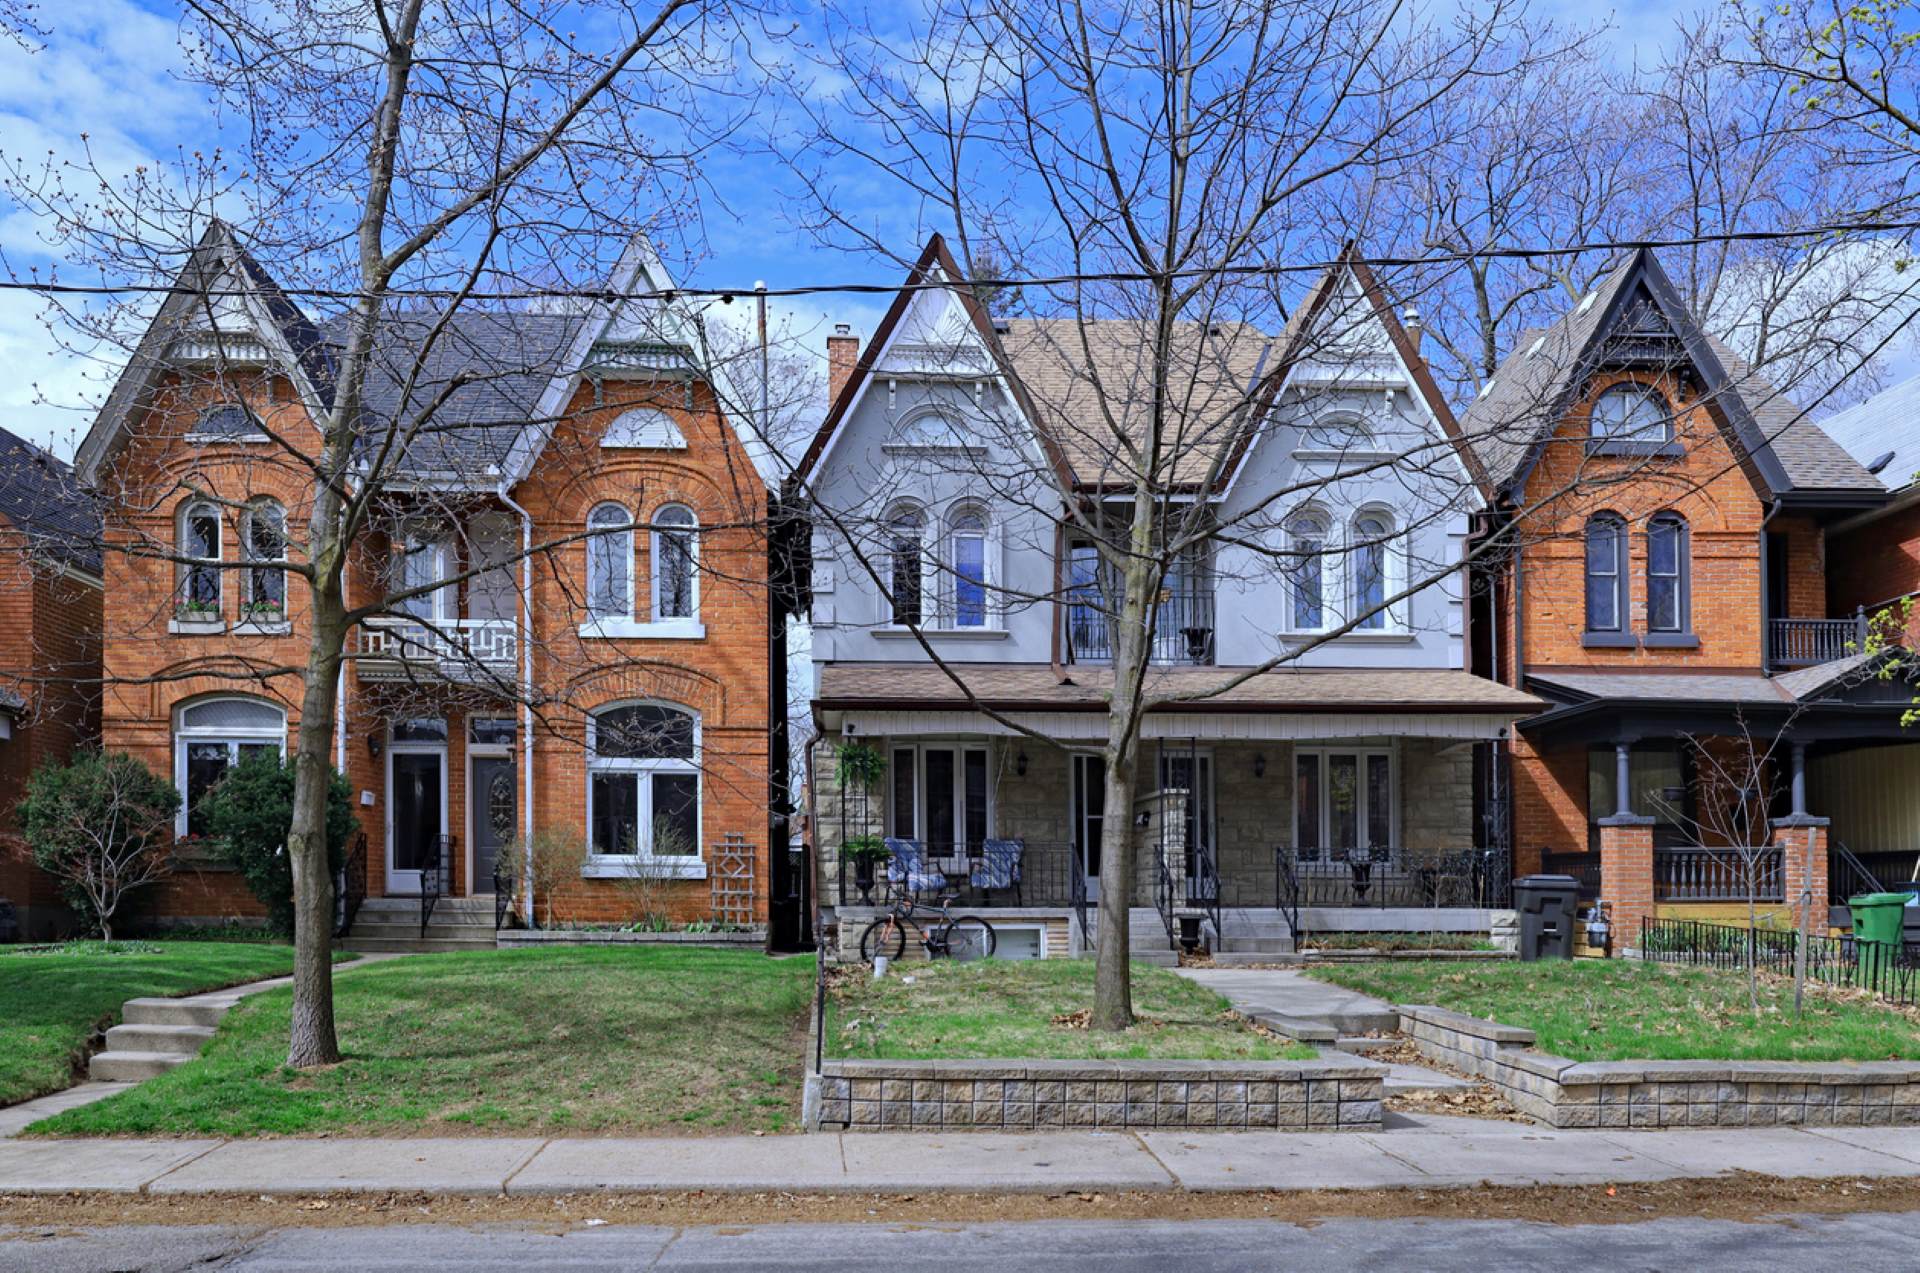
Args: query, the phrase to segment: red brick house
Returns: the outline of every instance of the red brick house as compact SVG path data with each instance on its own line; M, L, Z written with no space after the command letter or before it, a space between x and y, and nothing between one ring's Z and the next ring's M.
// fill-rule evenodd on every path
M13 813L31 774L42 766L65 762L77 748L98 737L101 595L98 511L76 487L70 467L42 449L0 429L0 819L8 844L0 852L0 901L10 906L15 935L33 940L63 931L70 919L52 879L23 860Z
M568 921L634 921L638 904L675 921L769 922L771 775L784 773L782 703L766 691L785 636L767 584L770 497L764 465L732 423L709 367L700 316L674 304L632 301L568 312L394 310L378 326L355 489L375 492L346 574L349 604L361 608L349 633L333 762L350 780L366 846L349 883L370 899L361 925L413 923L425 897L446 920L491 913L499 890L524 919L547 908ZM309 621L301 582L273 564L303 558L318 438L313 413L330 404L340 331L308 321L223 225L210 229L79 452L78 467L107 509L104 740L171 774L186 798L178 829L191 860L200 799L250 749L284 746L297 726ZM254 909L235 878L200 861L154 899L166 918L218 919ZM507 846L546 834L584 841L585 864L537 899L527 878L496 878ZM610 282L617 292L671 288L652 250L636 242Z
M1476 669L1549 700L1550 709L1520 722L1510 749L1510 798L1517 871L1567 870L1612 904L1622 942L1637 941L1641 917L1709 911L1746 896L1731 842L1770 840L1785 851L1754 854L1769 911L1782 919L1800 893L1812 842L1812 892L1823 919L1828 895L1827 828L1853 796L1820 775L1841 773L1859 753L1902 738L1899 704L1911 691L1862 667L1861 626L1851 610L1828 602L1832 529L1886 505L1885 487L1785 397L1694 322L1650 251L1625 260L1551 329L1526 337L1462 418L1466 442L1497 495L1483 534L1506 546L1482 561L1476 591Z

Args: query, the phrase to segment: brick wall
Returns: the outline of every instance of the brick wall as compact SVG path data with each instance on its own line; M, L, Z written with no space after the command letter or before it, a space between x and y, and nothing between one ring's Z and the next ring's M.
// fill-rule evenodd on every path
M1869 608L1920 589L1920 504L1915 504L1834 536L1830 555L1832 564L1827 577L1831 614L1846 615L1863 606ZM1920 632L1920 623L1910 616L1908 639Z

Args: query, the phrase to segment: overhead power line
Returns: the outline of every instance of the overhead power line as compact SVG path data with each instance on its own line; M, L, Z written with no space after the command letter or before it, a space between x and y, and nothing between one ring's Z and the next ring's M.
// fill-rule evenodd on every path
M1721 244L1795 241L1847 235L1920 230L1920 219L1842 221L1789 230L1734 231L1640 240L1590 240L1558 246L1496 247L1418 255L1357 255L1346 259L1380 269L1497 260L1561 258L1591 253L1691 247ZM394 288L381 291L381 299L426 299L475 301L580 300L603 302L700 298L730 302L737 298L794 298L828 294L889 295L902 291L951 287L949 281L911 284L836 282L777 287L681 287L635 291L601 288L534 288L499 291L471 291L459 288ZM1141 283L1215 276L1246 278L1324 272L1344 262L1325 259L1292 263L1266 262L1191 267L1168 272L1100 271L1028 277L979 277L961 280L976 287L1041 288L1104 283ZM34 280L0 280L0 291L28 292L47 296L169 294L183 291L214 297L245 295L237 289L184 289L172 283L71 284ZM276 286L283 295L318 300L356 300L362 295L357 289Z

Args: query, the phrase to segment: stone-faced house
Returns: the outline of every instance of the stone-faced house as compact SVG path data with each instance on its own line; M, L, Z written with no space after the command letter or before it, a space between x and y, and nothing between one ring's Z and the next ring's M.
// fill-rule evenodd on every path
M350 630L332 759L349 780L364 842L346 884L369 899L354 934L370 942L400 938L434 898L447 935L491 944L496 895L510 890L520 916L630 922L646 909L676 921L718 919L763 926L769 917L769 824L782 703L766 691L782 634L767 587L769 485L711 376L699 317L674 304L634 299L571 312L394 310L379 321L348 495L377 489L347 565ZM104 743L139 755L183 790L182 857L194 861L199 801L251 749L286 747L298 725L309 625L304 588L275 565L304 558L319 436L312 421L332 400L342 331L309 322L224 225L210 229L79 452L79 470L107 510ZM237 879L202 859L159 892L154 907L167 919L216 919L253 910ZM540 897L496 869L508 844L546 838L584 842L584 864ZM609 284L615 294L672 287L652 250L636 241Z
M1510 751L1516 869L1567 871L1582 877L1585 894L1611 902L1621 945L1638 942L1642 917L1744 915L1744 848L1752 849L1764 908L1778 915L1808 885L1823 916L1829 893L1826 831L1855 796L1840 776L1901 734L1899 706L1912 691L1872 674L1857 614L1830 603L1834 528L1886 504L1885 487L1782 393L1696 324L1650 251L1629 255L1552 328L1522 341L1462 417L1463 440L1492 485L1488 532L1504 537L1478 581L1476 668L1551 705L1520 723Z
M70 920L53 880L23 859L14 810L32 773L44 766L66 762L77 748L98 738L101 592L98 510L75 485L70 467L38 446L0 429L0 836L0 902L10 909L13 935L26 939L45 938L63 930Z
M1368 899L1367 867L1383 879L1443 854L1504 879L1503 845L1488 855L1477 779L1489 747L1535 699L1467 671L1462 546L1481 495L1450 436L1453 421L1417 350L1365 265L1351 256L1325 275L1280 338L1240 322L1186 326L1174 339L1183 399L1162 439L1179 450L1161 504L1201 512L1155 603L1152 687L1187 696L1148 715L1138 807L1106 810L1103 758L1113 633L1098 554L1065 509L1102 510L1131 496L1130 450L1150 438L1128 389L1143 374L1144 329L1131 319L994 319L936 235L864 348L844 331L828 342L834 378L829 409L792 482L812 511L812 652L816 673L810 803L822 913L851 942L883 892L840 847L875 836L916 843L943 878L995 910L1003 954L1064 955L1091 940L1095 921L1078 903L1153 905L1133 923L1134 940L1165 955L1182 914L1201 914L1215 950L1282 948L1291 936L1276 904L1342 906ZM1097 850L1105 820L1119 815L1144 827L1139 881L1104 879ZM870 781L847 777L847 748L866 752ZM1459 901L1483 911L1497 885ZM1018 857L1018 887L1003 866Z

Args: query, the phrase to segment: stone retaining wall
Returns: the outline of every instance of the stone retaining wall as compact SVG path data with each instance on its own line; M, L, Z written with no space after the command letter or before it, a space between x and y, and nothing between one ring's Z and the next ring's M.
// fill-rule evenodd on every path
M1580 1062L1532 1050L1533 1032L1429 1006L1400 1006L1402 1026L1426 1057L1488 1080L1522 1113L1556 1128L1623 1128L1805 1126L1920 1126L1920 1064L1902 1062L1657 1061Z
M1021 1131L1055 1128L1176 1128L1186 1130L1346 1131L1380 1129L1386 1066L1356 1057L1351 1060L1276 1061L1268 1062L1183 1060L1049 1061L1040 1060L828 1061L823 1066L812 1129L859 1131Z

